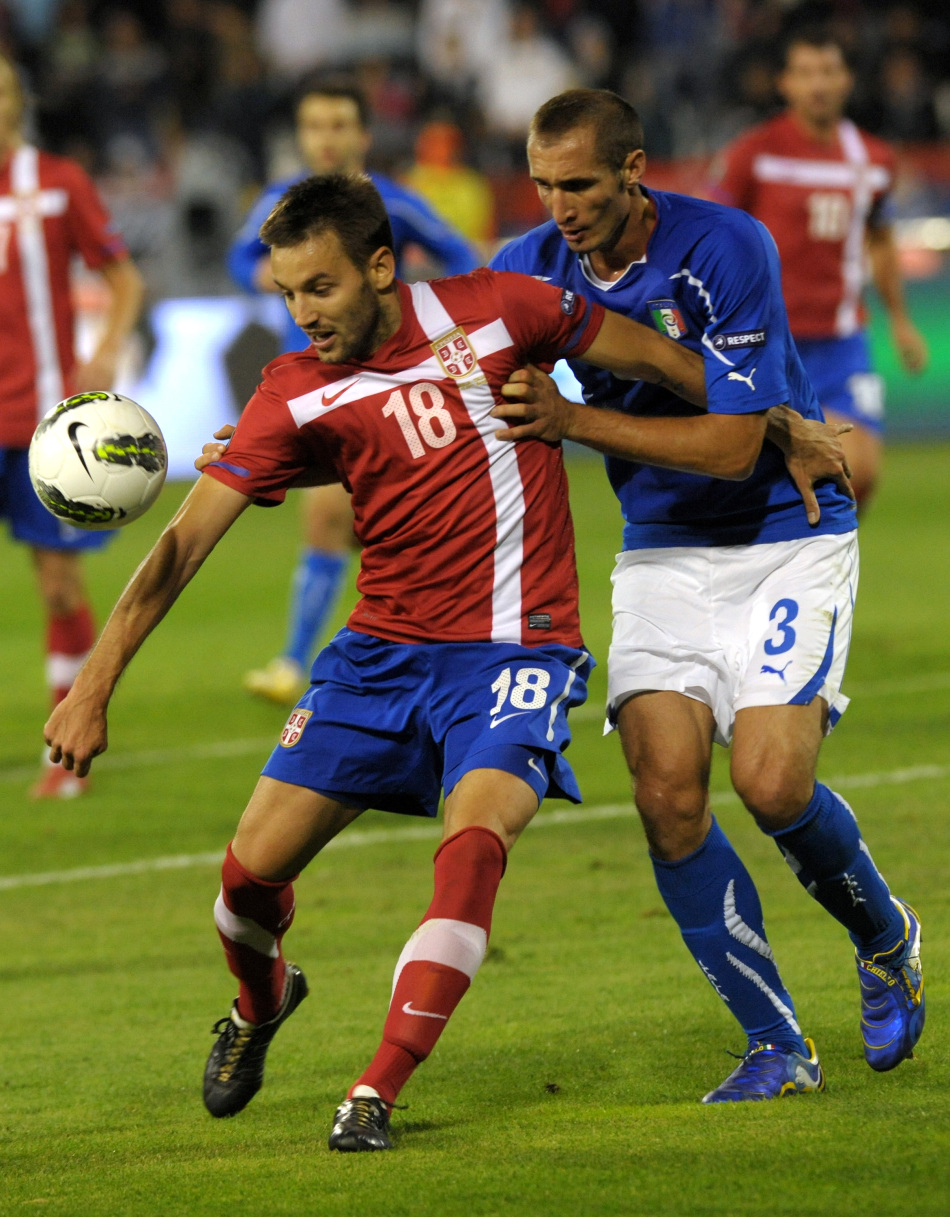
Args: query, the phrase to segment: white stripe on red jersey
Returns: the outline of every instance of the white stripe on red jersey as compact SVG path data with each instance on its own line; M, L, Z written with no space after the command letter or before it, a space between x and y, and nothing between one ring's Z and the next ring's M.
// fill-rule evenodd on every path
M352 628L400 642L471 641L580 645L572 528L560 449L536 441L515 445L498 440L495 433L505 425L490 414L510 373L529 362L551 363L561 352L582 353L598 331L604 310L528 277L483 270L468 276L399 288L402 320L398 333L362 364L324 365L313 350L284 356L265 368L264 382L245 410L225 457L207 472L242 493L266 502L282 501L286 489L321 468L329 479L334 470L352 492L356 533L364 548L358 587L363 596L348 622Z
M27 447L38 419L69 391L74 362L74 318L70 288L70 261L77 252L92 269L127 255L122 239L110 228L109 217L90 180L76 163L22 145L12 150L0 167L0 328L5 340L0 346L0 447Z
M56 341L55 321L52 304L49 268L43 229L43 216L64 213L66 204L65 191L41 192L39 184L38 152L34 147L24 146L14 151L11 168L12 201L16 208L15 226L27 306L27 314L36 369L37 414L43 415L63 398L63 378ZM52 203L57 210L45 210Z

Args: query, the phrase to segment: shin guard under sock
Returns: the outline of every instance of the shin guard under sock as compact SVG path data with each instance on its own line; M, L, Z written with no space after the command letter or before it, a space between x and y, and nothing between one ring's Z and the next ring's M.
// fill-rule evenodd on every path
M766 1042L807 1054L790 995L784 987L766 937L760 902L753 881L715 819L700 849L675 863L652 858L658 888L688 947L707 979L740 1023L749 1041Z
M370 1066L349 1091L349 1098L359 1088L368 1087L391 1105L417 1065L430 1054L454 1009L466 992L486 953L495 896L506 865L506 852L502 841L492 830L476 827L461 830L442 844L435 856L435 893L421 924L404 947L396 966L391 1003L383 1034L383 1041Z
M347 570L348 554L334 551L308 549L301 553L292 581L288 640L285 654L292 659L306 672L319 637L334 609Z
M236 1008L241 1017L257 1025L270 1021L279 1011L283 996L285 981L285 965L280 945L283 935L292 923L294 912L293 879L272 883L252 875L237 861L229 844L222 870L222 887L214 909L215 921L231 972L241 984Z
M54 707L65 698L95 641L95 628L91 609L86 603L70 613L49 617L47 628L47 651L46 670L47 680Z
M903 917L893 902L887 885L875 866L850 806L839 795L820 783L816 783L812 800L798 820L786 829L770 833L801 884L818 903L847 928L852 940L861 953L869 955L892 947L902 938L904 931Z

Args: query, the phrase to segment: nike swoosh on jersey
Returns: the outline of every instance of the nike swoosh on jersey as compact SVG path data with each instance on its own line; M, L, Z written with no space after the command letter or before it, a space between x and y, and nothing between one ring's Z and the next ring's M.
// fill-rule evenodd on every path
M531 768L535 770L542 778L546 777L534 757L529 757L527 764Z
M447 1021L449 1017L436 1013L419 1010L412 1008L411 1001L407 1001L402 1008L403 1012L410 1015L426 1017Z
M492 719L490 726L492 729L501 723L513 717L525 714L531 712L528 710L524 710L522 711L513 712L503 716Z
M349 389L353 387L359 381L360 377L357 377L348 383L341 389L333 395L328 395L326 391L322 394L321 401L324 407L330 406Z

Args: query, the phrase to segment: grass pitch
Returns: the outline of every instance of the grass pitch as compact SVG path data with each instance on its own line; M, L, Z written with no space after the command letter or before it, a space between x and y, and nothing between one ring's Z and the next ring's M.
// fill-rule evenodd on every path
M199 855L222 851L284 715L240 694L240 673L278 650L297 533L292 510L248 512L135 661L113 702L111 750L94 768L95 791L77 803L33 805L24 796L38 758L45 707L38 614L25 551L0 543L0 915L3 1016L0 1038L0 1212L139 1215L482 1214L945 1214L950 1208L950 1100L947 1039L950 668L947 447L892 450L883 491L862 532L862 585L847 689L855 703L824 751L822 776L842 780L882 871L923 913L929 1024L916 1060L879 1077L861 1059L856 984L847 936L808 898L729 794L724 755L713 771L718 814L759 883L771 939L806 1032L816 1038L829 1079L826 1094L769 1104L703 1109L697 1099L728 1072L742 1036L689 957L656 892L615 739L600 739L604 668L595 673L589 710L576 716L571 757L588 800L586 821L558 818L550 804L516 849L498 901L490 957L433 1055L406 1088L393 1154L336 1156L324 1148L331 1111L378 1043L395 957L429 900L433 844L424 823L370 813L355 827L356 844L328 852L302 876L288 953L305 967L313 992L274 1043L265 1089L236 1120L214 1122L201 1107L200 1080L212 1024L234 996L210 918L218 869ZM604 661L609 627L608 577L619 532L616 509L596 460L571 465L588 645ZM88 565L97 607L104 614L183 492L171 486L159 506ZM188 865L66 881L60 872L175 857Z

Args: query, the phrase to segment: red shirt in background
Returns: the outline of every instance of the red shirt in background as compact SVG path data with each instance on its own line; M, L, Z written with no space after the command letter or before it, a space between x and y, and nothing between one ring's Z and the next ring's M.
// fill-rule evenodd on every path
M111 226L110 217L92 182L78 164L25 145L15 149L0 169L0 447L27 448L39 418L70 392L75 364L75 321L70 288L70 262L77 253L92 270L127 256L126 244Z
M746 210L766 225L777 244L782 266L783 292L793 335L797 338L846 337L856 332L866 321L861 298L867 275L865 244L867 225L888 222L887 199L895 177L895 156L887 145L846 120L839 123L834 141L818 142L788 112L745 133L723 152L712 194L718 201Z

